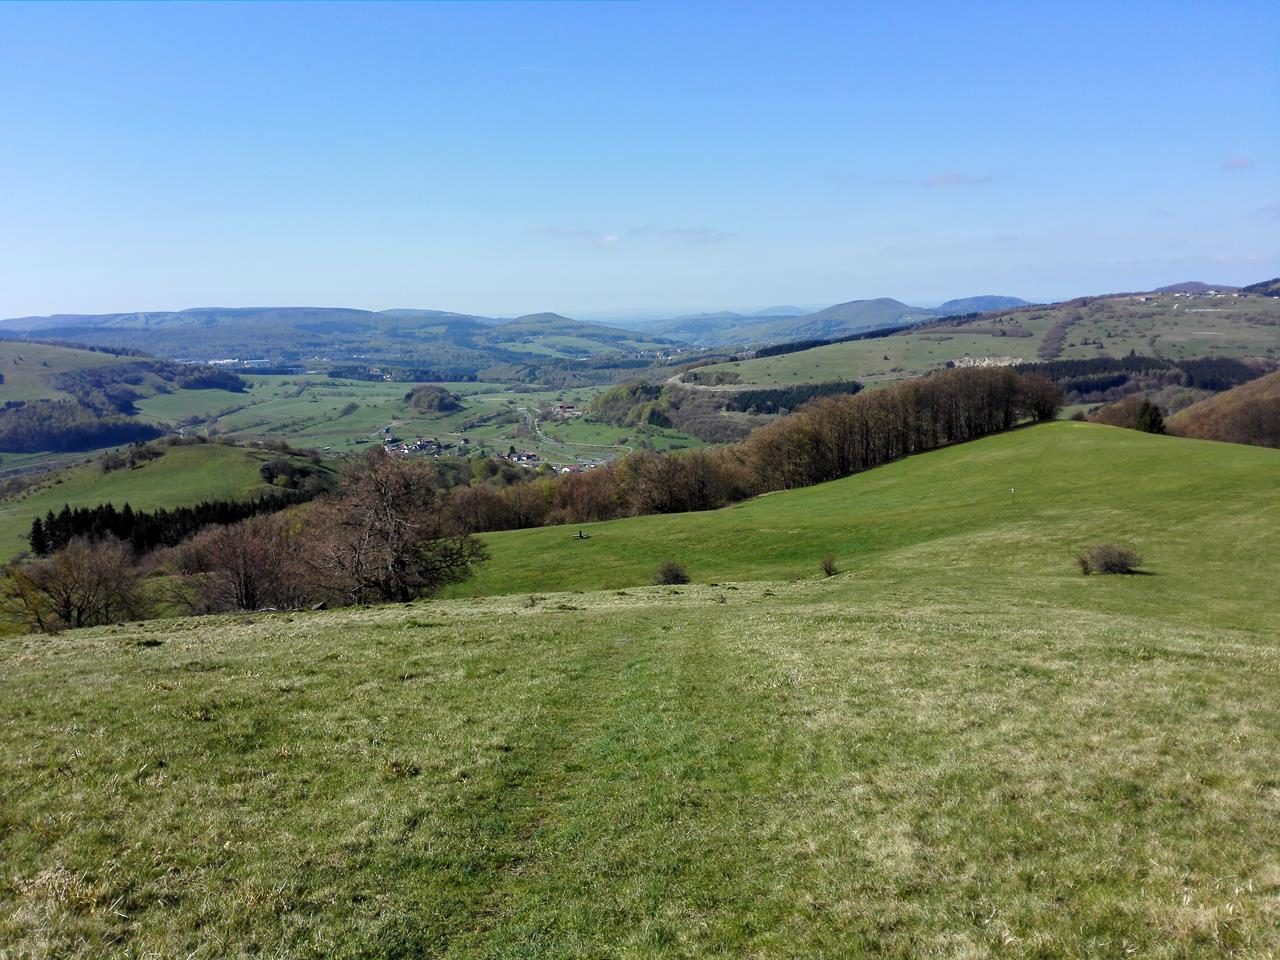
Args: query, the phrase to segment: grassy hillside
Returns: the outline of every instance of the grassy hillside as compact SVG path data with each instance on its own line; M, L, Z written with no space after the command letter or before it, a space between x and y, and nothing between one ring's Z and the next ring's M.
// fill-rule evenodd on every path
M1199 402L1180 411L1165 422L1168 432L1181 436L1280 448L1280 372L1276 372Z
M743 384L790 384L852 378L872 383L912 377L963 358L1010 357L1029 362L1042 357L1041 347L1055 329L1062 333L1058 358L1120 357L1130 352L1176 360L1210 356L1280 358L1280 299L1256 295L1192 296L1171 293L1089 299L1059 304L1021 308L946 328L931 328L878 339L830 345L796 353L704 367L703 373L736 372Z
M391 608L134 624L0 646L0 942L18 955L96 956L487 957L675 956L1266 957L1280 950L1280 803L1275 578L1280 573L1278 452L1058 423L926 455L850 479L712 514L601 525L581 544L559 529L494 538L494 567L528 584L570 581L638 582L656 557L713 537L733 551L713 570L711 557L685 557L705 585L438 601ZM1101 536L1134 539L1148 556L1149 577L1080 577L1070 551ZM815 550L835 546L846 573L817 580Z
M52 381L59 375L76 371L138 362L136 358L115 356L110 354L27 342L0 340L0 375L4 376L0 388L0 404L10 401L63 400L71 399L69 394L57 388Z
M1218 624L1257 625L1261 597L1280 564L1280 452L1156 436L1090 424L1062 422L1037 426L919 456L829 484L766 496L720 511L628 519L581 527L590 539L574 539L579 528L545 528L485 535L494 556L477 578L459 588L469 594L625 587L650 581L658 564L669 557L683 563L697 583L816 576L820 558L830 550L855 586L865 577L899 582L916 591L926 579L931 592L975 593L992 602L1049 602L1055 592L1082 593L1117 610L1179 617L1191 602L1195 618L1211 612ZM1101 584L1080 578L1072 560L1080 548L1102 540L1130 540L1147 558L1153 577ZM1275 557L1275 564L1255 563L1259 555Z
M64 506L92 506L110 502L120 508L126 501L137 510L188 505L211 499L240 499L271 489L260 480L259 467L276 453L211 443L167 448L164 456L133 469L121 469L104 474L95 462L50 475L42 484L17 497L0 500L0 563L6 562L27 548L26 536L33 518Z

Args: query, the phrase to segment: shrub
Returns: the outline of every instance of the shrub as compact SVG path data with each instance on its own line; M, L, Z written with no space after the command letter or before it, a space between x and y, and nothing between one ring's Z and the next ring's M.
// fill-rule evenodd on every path
M829 577L833 576L838 573L838 569L836 565L834 553L828 553L820 560L820 566L824 576Z
M1142 563L1138 553L1132 549L1114 544L1098 544L1076 558L1083 575L1094 573L1109 574L1133 574Z
M664 562L659 566L654 579L655 585L676 585L689 583L690 579L686 570L679 562L669 560Z

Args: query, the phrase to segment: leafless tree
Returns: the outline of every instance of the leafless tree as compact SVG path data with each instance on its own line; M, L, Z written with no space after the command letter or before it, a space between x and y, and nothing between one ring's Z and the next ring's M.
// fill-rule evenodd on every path
M78 538L50 557L9 567L5 581L4 606L30 627L43 632L97 625L121 619L134 619L146 615L146 604L141 586L142 576L127 545L113 538L93 542Z
M309 561L321 584L347 603L404 601L436 592L445 585L465 578L487 555L482 544L469 535L452 534L435 502L438 483L434 469L422 462L393 458L381 449L372 450L363 463L345 472L339 494L315 505L308 518Z

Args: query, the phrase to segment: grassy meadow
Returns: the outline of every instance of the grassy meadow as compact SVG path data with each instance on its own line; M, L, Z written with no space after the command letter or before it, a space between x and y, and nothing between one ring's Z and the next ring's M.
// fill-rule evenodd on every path
M17 341L0 340L0 375L4 376L0 388L0 403L12 401L61 400L71 399L70 395L55 386L52 382L58 375L76 371L136 362L135 358L114 356L106 353Z
M698 581L806 578L817 574L820 559L830 551L852 580L899 584L902 590L982 596L986 602L1057 605L1064 595L1084 594L1105 608L1256 628L1280 611L1259 601L1280 569L1280 453L1265 449L1164 437L1086 423L1057 421L917 456L829 484L767 495L723 510L486 534L493 558L474 579L454 588L461 596L566 589L598 590L647 583L662 560L675 559ZM1150 577L1087 580L1080 576L1073 559L1085 547L1108 539L1133 544L1146 559Z
M923 455L824 486L770 495L726 511L595 524L584 542L565 527L492 535L489 568L460 597L381 608L165 621L0 642L0 956L522 957L1274 957L1280 948L1280 713L1275 582L1280 566L1280 452L1058 422ZM1147 558L1142 577L1080 577L1071 556L1100 538L1133 542ZM687 563L695 585L641 586L668 555ZM830 549L841 572L821 578L817 559Z

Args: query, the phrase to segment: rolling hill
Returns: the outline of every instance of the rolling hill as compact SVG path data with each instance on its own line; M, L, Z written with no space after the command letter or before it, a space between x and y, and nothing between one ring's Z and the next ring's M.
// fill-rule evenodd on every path
M495 324L487 341L492 345L511 352L553 356L568 359L618 353L665 352L676 348L675 342L664 337L630 331L602 324L573 320L550 311L522 316Z
M1255 517L1280 516L1280 487L1265 478L1280 462L1280 453L1149 435L1090 424L1059 422L1028 428L912 458L829 484L761 497L720 511L635 518L582 527L591 539L579 542L557 527L485 535L494 557L475 579L457 588L458 595L623 588L648 582L662 559L683 562L696 582L791 579L816 573L819 559L829 550L856 582L864 576L904 583L919 576L941 591L986 577L1010 601L1019 590L1050 591L1049 583L1075 585L1073 559L1078 548L1103 538L1131 541L1155 562L1153 550L1177 548L1179 575L1167 568L1143 590L1151 614L1185 608L1169 591L1188 591L1203 598L1207 585L1191 584L1229 529L1241 529ZM1227 622L1247 621L1256 614L1265 571L1248 574L1209 605ZM1280 524L1259 524L1231 553L1243 566L1247 556L1275 538L1280 564ZM1215 521L1183 514L1191 502L1218 497ZM1212 537L1202 525L1229 517L1237 518ZM1089 477L1086 487L1108 493L1091 501L1079 478Z
M1220 292L1234 292L1240 289L1236 286L1211 284L1200 281L1186 281L1156 288L1153 293L1174 293L1207 294L1215 291Z
M794 314L743 314L730 311L723 311L695 314L645 324L644 329L655 335L671 338L697 346L715 346L738 342L733 339L737 330L748 325L767 324L780 316L787 317L800 315L804 311L796 310Z
M833 305L815 312L805 312L795 308L779 307L753 314L722 312L692 315L649 325L653 332L700 346L759 345L807 339L832 338L879 328L952 315L1005 309L1025 305L1027 301L1014 297L988 295L948 301L936 308L915 307L891 298L855 300Z
M1274 297L1280 297L1280 278L1276 278L1270 280L1264 281L1241 288L1241 292L1251 294Z
M793 318L784 318L746 326L738 331L743 342L748 343L835 336L922 319L938 315L934 311L912 307L889 297L851 301L834 305L813 313Z
M137 363L138 358L48 344L0 340L0 402L72 399L72 395L57 383L66 374L113 367L118 368Z
M0 940L17 953L81 958L112 953L325 956L1145 956L1267 956L1279 949L1275 755L1280 752L1275 646L1280 530L1276 451L1152 436L1084 424L1048 424L920 456L832 484L772 495L727 511L599 524L585 541L560 528L490 536L495 558L472 592L541 591L373 608L127 624L0 646ZM1080 577L1071 557L1098 538L1131 540L1146 557L1143 577ZM697 585L644 587L657 558L683 558ZM821 579L816 560L830 549L843 573Z
M1280 448L1280 370L1196 403L1178 412L1166 420L1166 428L1169 433L1179 436Z
M934 311L941 316L961 315L971 313L985 313L1031 305L1028 301L1015 297L995 295L983 295L971 297L949 300L939 305Z
M614 351L627 352L669 350L673 345L720 346L834 336L926 318L1012 307L1027 302L1015 297L982 296L949 301L936 309L914 307L889 298L848 301L809 314L796 307L775 306L750 315L724 310L638 324L643 332L608 325L576 321L553 312L535 313L513 318L497 318L426 309L399 308L379 312L344 308L300 307L260 308L196 308L179 311L25 317L0 321L0 332L138 349L169 357L224 358L261 358L290 363L316 357L417 358L423 363L447 364L450 373L473 372L490 363L549 356L597 355ZM569 338L573 343L550 343L547 338ZM503 340L503 331L521 335Z
M1003 358L1004 362L1123 356L1131 352L1174 360L1211 356L1280 360L1280 302L1276 298L1240 293L1200 294L1156 293L1084 298L1057 304L1027 306L968 319L925 323L915 329L880 338L826 345L803 351L704 367L701 374L737 373L741 384L793 384L850 378L873 384L912 377L948 364Z

